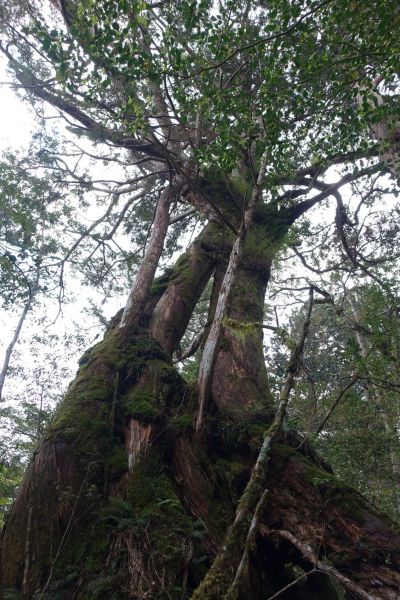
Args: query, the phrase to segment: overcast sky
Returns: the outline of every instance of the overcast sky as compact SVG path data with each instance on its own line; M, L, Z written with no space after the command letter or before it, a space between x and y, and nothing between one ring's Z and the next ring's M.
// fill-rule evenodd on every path
M10 145L15 147L22 146L28 143L32 126L32 117L26 105L17 96L10 85L6 82L11 82L11 78L6 69L6 60L1 55L0 60L0 147L1 152L6 147Z

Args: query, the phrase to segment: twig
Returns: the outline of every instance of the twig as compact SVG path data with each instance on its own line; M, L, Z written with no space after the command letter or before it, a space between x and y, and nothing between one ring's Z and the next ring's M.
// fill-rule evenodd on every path
M355 374L351 379L349 383L340 391L335 400L325 415L318 427L316 429L314 434L319 435L327 422L338 405L340 401L346 393L355 383L361 379L361 377L359 374Z
M294 580L282 588L277 592L267 598L267 600L274 600L289 589L298 583L298 582L307 577L313 573L317 572L317 568L314 568L309 571L305 572Z
M205 328L203 327L195 337L194 337L186 351L177 357L177 360L173 361L176 363L181 362L193 356L200 346L202 342L204 335Z

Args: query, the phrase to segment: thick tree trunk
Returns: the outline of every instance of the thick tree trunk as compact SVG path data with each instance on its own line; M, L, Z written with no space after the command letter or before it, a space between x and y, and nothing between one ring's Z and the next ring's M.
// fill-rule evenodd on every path
M206 336L200 363L197 386L199 409L195 428L199 431L203 428L206 404L210 394L213 378L214 366L223 325L223 319L227 317L230 298L234 293L238 272L245 250L246 239L251 227L254 223L254 218L257 205L261 193L266 171L267 157L265 153L261 159L261 164L256 183L254 185L251 196L247 204L243 203L244 209L242 221L231 251L226 271L222 280L215 308L215 313L210 327Z
M272 421L273 402L262 356L261 324L263 315L263 298L274 254L291 222L261 211L257 216L254 234L249 234L223 322L214 365L209 406L201 439L194 432L197 404L194 389L185 383L172 365L171 353L176 349L204 287L216 268L210 314L232 244L232 236L215 224L208 225L173 269L154 282L135 337L125 341L116 318L102 341L83 356L80 369L30 465L2 534L1 570L3 597L55 599L176 599L189 598L200 585L222 545L230 542L225 538L261 447L265 430ZM341 484L298 435L286 433L274 443L268 465L267 490L259 507L245 575L237 596L244 600L265 600L289 585L281 599L343 598L343 586L355 597L397 599L400 588L400 536L392 525L353 490ZM221 580L214 580L208 597L221 598ZM254 515L245 513L243 523L247 530ZM240 543L231 552L241 558L244 549Z

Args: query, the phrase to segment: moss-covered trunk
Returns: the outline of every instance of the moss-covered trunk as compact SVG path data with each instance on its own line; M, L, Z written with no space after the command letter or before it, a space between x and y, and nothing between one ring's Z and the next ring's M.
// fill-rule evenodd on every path
M245 252L230 299L215 362L205 428L200 437L194 432L197 404L194 388L184 381L173 366L171 356L178 345L198 299L212 273L224 271L233 238L215 224L208 225L172 270L156 281L141 320L141 327L128 343L120 336L117 317L102 341L83 356L80 369L30 465L2 535L1 573L3 598L80 599L189 599L199 586L223 543L248 480L274 409L263 358L261 328L265 288L269 278L272 258L291 221L269 213L258 213L254 232L248 236ZM359 494L340 483L300 437L287 433L274 445L269 465L267 489L239 598L264 600L298 579L280 598L344 598L344 588L365 598L398 598L400 586L400 537L391 523L373 509ZM207 597L222 598L235 574L228 564L224 578L213 581ZM244 549L239 545L232 548L232 556L240 557ZM243 523L247 528L253 516L249 513ZM220 277L215 276L214 299Z

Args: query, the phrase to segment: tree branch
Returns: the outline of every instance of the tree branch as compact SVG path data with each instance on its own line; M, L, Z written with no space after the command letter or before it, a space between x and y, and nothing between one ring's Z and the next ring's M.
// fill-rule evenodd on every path
M368 593L335 568L319 560L317 556L312 550L311 546L302 542L291 533L285 530L268 530L267 527L263 526L263 530L270 535L276 535L288 541L299 550L303 557L319 571L335 578L350 592L362 600L378 600L378 598Z

